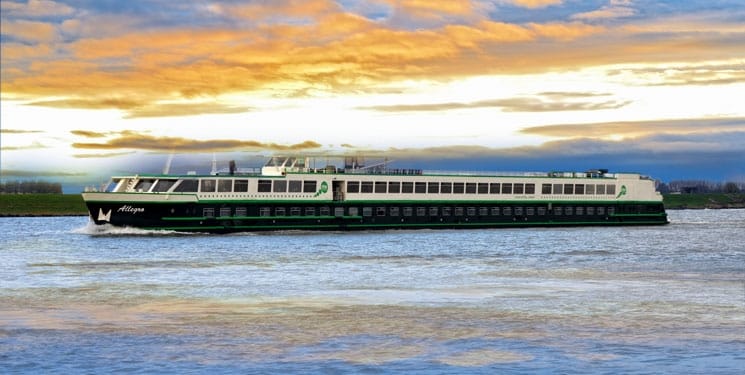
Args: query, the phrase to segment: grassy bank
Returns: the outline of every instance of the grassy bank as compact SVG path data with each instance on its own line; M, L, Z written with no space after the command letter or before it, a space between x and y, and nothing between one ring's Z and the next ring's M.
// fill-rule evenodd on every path
M88 215L87 210L80 194L2 194L0 197L0 216L65 216Z
M663 197L666 209L702 209L707 208L711 209L730 208L745 208L745 193L703 193L699 194L665 194Z

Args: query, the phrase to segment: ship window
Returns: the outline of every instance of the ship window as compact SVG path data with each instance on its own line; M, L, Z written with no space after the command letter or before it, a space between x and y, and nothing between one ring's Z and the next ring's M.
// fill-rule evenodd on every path
M604 185L601 184L596 186L596 194L600 195L604 195L605 193L605 185Z
M231 216L231 208L229 207L222 207L221 209L220 207L219 216L222 217L227 217Z
M276 208L275 209L275 216L285 216L286 214L286 209L283 207L278 207Z
M584 215L584 208L582 207L577 207L576 210L576 214L579 215Z
M176 180L158 180L152 190L154 192L166 192L175 184Z
M512 214L512 208L510 207L504 207L503 210L503 215L507 216L511 216Z
M514 185L514 189L513 193L516 194L523 194L524 192L524 185L521 183L515 183Z
M418 207L417 206L416 211L417 216L425 216L426 214L426 208L424 207Z
M531 195L535 194L535 184L525 184L525 194Z
M375 189L375 193L386 193L387 182L383 181L377 181L374 183Z
M561 184L554 184L553 187L553 194L562 194L563 192L563 185Z
M372 215L372 207L363 207L363 216L367 217L371 217Z
M232 192L232 182L234 182L230 179L222 179L217 181L218 183L218 192Z
M465 184L456 182L457 183L453 183L453 193L456 194L463 194L465 191L465 187L464 189Z
M591 184L587 184L586 186L585 184L585 192L587 195L591 195L595 194L595 185Z
M493 216L498 216L500 215L500 211L499 207L493 207L490 209L492 217Z
M544 207L538 207L537 210L538 215L543 216L546 214L546 208Z
M500 184L498 183L490 183L490 193L493 194L499 194L500 192Z
M215 215L215 213L214 208L203 208L203 217L210 218L214 217Z
M403 215L409 217L413 215L413 211L412 207L404 207L403 210Z
M288 186L288 192L293 193L298 193L302 191L302 181L298 180L290 180Z
M590 215L594 215L595 213L595 208L593 207L587 207L587 214Z
M386 207L377 207L376 210L376 216L385 216L386 214Z
M564 184L564 194L573 194L573 190L574 186L573 184Z
M320 207L320 216L329 216L330 214L330 208L327 206L322 206L324 207Z
M535 214L535 208L531 207L527 207L525 211L527 216L534 216Z
M431 194L435 194L439 193L439 183L435 182L429 182L427 186L427 192Z
M552 190L552 185L550 184L542 184L541 193L542 194L551 194Z
M516 216L522 216L523 214L523 207L515 207L514 210Z
M478 194L488 194L489 190L489 184L487 183L478 183L478 185L477 190Z
M430 207L429 210L429 215L432 216L437 216L438 214L438 208L436 207Z
M373 191L373 182L371 181L363 181L361 184L361 193L372 193Z
M272 182L271 180L258 180L258 192L260 193L267 192L271 192Z
M477 184L475 183L466 183L466 187L465 189L467 194L475 194L477 190Z
M454 210L454 215L457 216L463 216L464 212L464 211L463 207L455 207Z
M600 215L604 215L605 213L605 208L603 207L597 207L597 214Z
M512 184L510 183L503 183L502 186L502 194L512 194Z
M216 186L216 181L211 179L207 180L200 180L200 192L215 192Z
M240 180L235 180L234 185L234 191L237 192L248 192L248 180L242 180L238 179Z
M556 216L561 216L563 213L563 208L561 207L554 207L553 210L553 214Z
M303 192L308 193L312 193L316 192L317 186L317 181L313 180L308 181L308 180L304 181L303 182Z
M283 193L287 192L287 181L285 180L275 180L273 183L273 191L276 193Z
M413 193L413 182L402 182L402 193Z
M135 191L142 192L147 192L152 186L155 181L156 180L148 179L141 179L136 185L134 189Z
M198 190L198 180L194 179L191 179L187 180L182 180L174 190L174 192L197 192Z
M442 216L450 216L451 214L451 208L449 207L442 207Z
M247 208L245 207L236 207L235 212L235 216L243 217L247 216Z
M316 212L315 207L305 207L304 211L304 215L307 216L315 216ZM351 212L351 209L350 210Z
M352 216L358 216L359 214L359 208L357 207L349 207L349 215Z
M416 182L415 185L415 193L420 194L426 193L426 183L424 182Z
M271 216L271 209L268 207L261 207L259 210L259 216Z
M348 181L347 184L347 192L350 193L359 193L360 186L360 182L358 181Z
M300 216L301 214L301 208L299 207L291 207L290 210L290 216Z
M444 183L441 183L440 186L440 192L443 194L448 194L452 193L452 183L448 182Z
M389 210L390 216L399 216L399 207L390 207Z
M584 184L576 184L575 187L575 194L578 195L583 195L584 193Z
M609 216L613 216L615 213L615 208L613 207L608 207L607 212Z
M400 188L401 190L400 183L401 182L389 182L388 185L388 192L391 193L396 194L400 193Z
M334 216L339 217L343 217L344 215L344 207L335 207L334 210Z
M476 208L474 207L468 207L467 210L467 215L470 216L475 216L476 214Z
M615 185L607 185L606 190L606 194L611 195L615 195L616 187Z
M487 216L488 214L488 208L484 207L480 207L479 210L479 215L482 216Z
M573 215L573 207L565 207L564 211L565 215Z

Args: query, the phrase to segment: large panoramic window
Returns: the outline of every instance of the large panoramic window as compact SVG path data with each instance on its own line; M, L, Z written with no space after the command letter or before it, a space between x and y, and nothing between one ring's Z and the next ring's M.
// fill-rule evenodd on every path
M456 182L457 183L453 183L453 193L456 194L463 194L465 191L465 184L461 182L460 183Z
M364 181L361 183L361 187L360 192L363 193L372 193L373 191L373 182L371 181Z
M542 184L541 193L541 194L545 194L547 195L552 193L551 184Z
M530 195L535 194L535 184L525 184L525 194L526 194Z
M234 185L234 191L237 192L248 192L248 180L235 180Z
M317 181L313 180L307 180L303 182L303 192L308 193L312 193L316 192L317 186Z
M258 192L262 193L267 192L271 192L272 185L272 181L270 180L258 180Z
M287 181L285 180L275 180L273 183L273 190L274 192L283 193L287 192Z
M400 182L394 181L388 183L388 192L393 194L397 194L400 193Z
M376 181L375 184L375 193L385 193L387 192L386 187L387 189L387 182L383 181Z
M489 192L489 184L485 183L478 183L478 185L477 190L478 194L488 194Z
M512 184L510 183L503 183L502 186L502 194L512 194Z
M452 183L448 182L444 183L441 183L440 186L440 192L443 194L448 194L452 193Z
M576 184L575 187L575 194L578 195L584 195L584 189L585 185L583 184Z
M218 183L218 192L232 192L232 183L233 181L229 179L222 179L217 181Z
M430 194L435 194L439 193L439 188L440 184L436 182L429 182L427 186L427 192Z
M573 194L574 189L574 185L572 184L564 184L564 194Z
M514 188L513 190L514 194L523 194L524 192L524 185L521 183L516 183L514 184Z
M475 183L466 183L465 190L467 194L475 194L477 191L477 184Z
M413 182L402 182L402 193L413 193L413 188L414 190L413 183Z
M426 193L426 183L424 182L416 182L415 185L415 193L419 194L423 194Z
M500 194L500 184L498 183L490 183L490 193L493 194Z
M302 190L302 181L298 180L290 180L288 183L288 192L293 193L300 193Z
M350 193L359 193L360 184L359 181L348 181L347 184L347 192Z
M152 189L153 192L166 192L175 184L176 180L164 180L162 179L157 181L155 186Z
M194 179L190 179L188 180L182 180L179 184L174 190L174 192L197 192L198 190L198 180Z
M200 181L200 191L203 192L215 192L216 188L216 181L212 179L206 179Z

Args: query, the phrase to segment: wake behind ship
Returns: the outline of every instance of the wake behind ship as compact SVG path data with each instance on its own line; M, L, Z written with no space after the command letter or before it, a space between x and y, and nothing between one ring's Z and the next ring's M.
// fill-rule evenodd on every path
M247 231L296 230L348 230L437 228L497 228L501 227L655 225L668 224L661 194L655 191L654 180L634 173L609 173L605 170L513 175L486 175L447 173L424 173L420 170L388 169L385 165L366 168L355 158L346 158L344 167L329 166L318 169L309 167L309 158L272 157L259 173L237 173L232 163L229 172L206 175L149 175L115 176L104 191L82 193L91 217L98 226L106 224L156 230L222 233Z

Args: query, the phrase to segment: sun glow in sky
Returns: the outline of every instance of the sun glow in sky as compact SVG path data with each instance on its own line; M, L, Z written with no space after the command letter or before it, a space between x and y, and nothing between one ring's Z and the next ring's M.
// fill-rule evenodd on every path
M182 155L248 155L282 153L384 156L425 165L469 166L484 170L567 170L605 167L642 172L660 178L745 179L745 6L741 1L547 0L198 1L178 2L160 0L106 1L66 0L2 0L0 133L2 179L45 177L96 183L104 175L123 171L142 172L149 160L166 159L170 151Z

